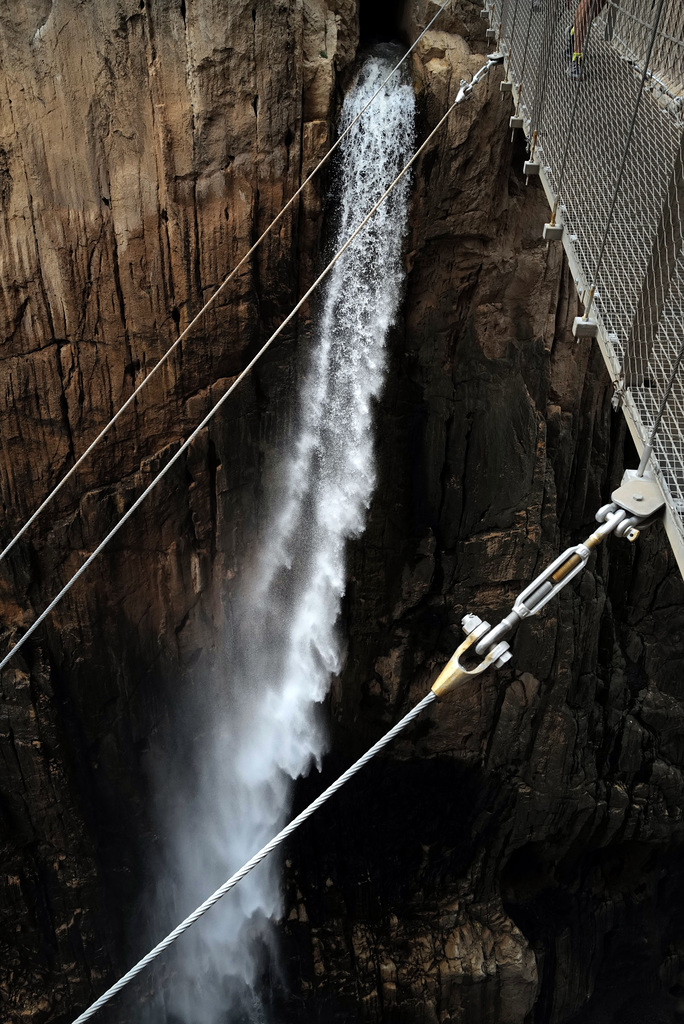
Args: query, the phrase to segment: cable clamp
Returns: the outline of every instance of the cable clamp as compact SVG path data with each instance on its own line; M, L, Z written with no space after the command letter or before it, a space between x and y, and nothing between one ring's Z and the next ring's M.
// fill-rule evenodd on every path
M468 635L445 667L432 688L438 698L450 691L461 681L480 674L490 667L502 667L511 657L509 645L503 638L523 620L537 614L576 576L584 569L593 550L612 532L633 542L639 537L640 531L660 516L665 505L665 500L653 476L647 471L626 470L620 487L611 494L612 501L599 509L595 518L600 525L584 542L568 548L525 588L517 598L510 613L494 628L474 615L466 615L462 621L464 630ZM471 653L483 659L472 667L463 665L463 659L474 644L476 649Z

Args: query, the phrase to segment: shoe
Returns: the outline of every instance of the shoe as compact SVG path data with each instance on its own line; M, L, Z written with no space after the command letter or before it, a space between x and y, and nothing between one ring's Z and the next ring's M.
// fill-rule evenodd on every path
M580 81L583 77L582 54L574 54L573 57L572 62L567 72L568 76L574 81Z

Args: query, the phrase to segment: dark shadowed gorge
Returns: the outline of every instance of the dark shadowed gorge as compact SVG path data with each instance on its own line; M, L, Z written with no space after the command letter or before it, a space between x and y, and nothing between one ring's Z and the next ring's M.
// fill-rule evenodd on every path
M614 539L599 551L578 583L517 632L512 663L446 699L290 841L284 860L285 912L280 931L280 974L265 980L274 1022L435 1024L668 1024L684 1019L684 669L684 586L658 524L632 545ZM328 149L359 47L383 37L411 43L440 6L433 0L370 4L369 0L115 0L31 0L0 12L0 486L3 547L171 343ZM348 654L326 705L331 743L322 767L296 786L295 805L301 808L423 695L460 640L464 612L496 621L530 579L566 545L580 540L634 456L598 350L569 332L578 302L562 250L540 240L548 208L540 187L522 177L523 150L510 139L508 106L495 71L455 113L416 165L405 255L407 275L401 312L388 341L388 378L375 412L378 480L365 534L350 545L343 618ZM269 473L292 430L294 396L312 331L308 305L140 510L0 676L0 1020L67 1024L159 937L140 901L167 838L150 808L157 757L174 757L168 737L187 707L216 699L203 668L217 662L233 596L267 521ZM0 636L5 653L177 448L311 284L328 247L328 171L314 181L171 359L0 567ZM416 139L422 140L487 52L479 3L457 0L418 45L411 66L417 101ZM100 1018L136 1022L163 968ZM190 714L181 753L194 771L203 739Z

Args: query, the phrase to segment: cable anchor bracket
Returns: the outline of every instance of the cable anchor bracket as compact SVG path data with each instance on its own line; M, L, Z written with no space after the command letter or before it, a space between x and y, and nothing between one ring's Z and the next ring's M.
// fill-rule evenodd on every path
M626 515L616 529L615 534L633 543L639 536L641 531L659 518L665 506L665 499L653 475L647 470L639 477L639 470L628 470L624 473L621 485L611 495L611 503L599 509L596 515L597 521L602 522L617 509L624 511Z
M464 631L468 634L431 688L439 698L451 690L460 682L480 674L490 667L500 668L511 659L509 645L503 638L523 620L537 614L576 576L584 569L593 550L612 532L632 543L638 538L642 529L650 525L661 515L666 502L653 476L647 471L639 475L639 470L627 470L619 487L611 495L611 502L601 507L595 517L600 526L583 542L566 549L523 590L517 598L510 613L494 628L474 615L466 615L462 621ZM462 661L475 644L474 655L483 660L469 668Z
M585 568L592 551L612 532L630 542L636 541L641 531L657 519L666 504L653 477L647 472L640 477L637 470L626 470L620 487L611 494L612 501L598 510L595 518L600 525L584 542L567 549L560 555L518 596L510 613L494 628L483 634L476 647L476 654L483 655L498 643L524 619L536 614Z

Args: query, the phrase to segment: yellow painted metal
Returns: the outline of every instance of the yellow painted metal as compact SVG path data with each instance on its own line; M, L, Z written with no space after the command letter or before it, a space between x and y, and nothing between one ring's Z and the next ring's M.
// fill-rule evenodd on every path
M431 689L439 699L456 687L459 683L475 677L488 669L496 659L494 656L496 648L489 652L478 665L471 669L464 668L460 663L461 658L471 646L478 642L479 634L473 633L464 640L440 674Z
M581 559L578 554L574 554L552 574L551 578L554 583L559 583L580 563ZM591 550L598 546L604 538L597 530L588 538L584 541L584 545Z

